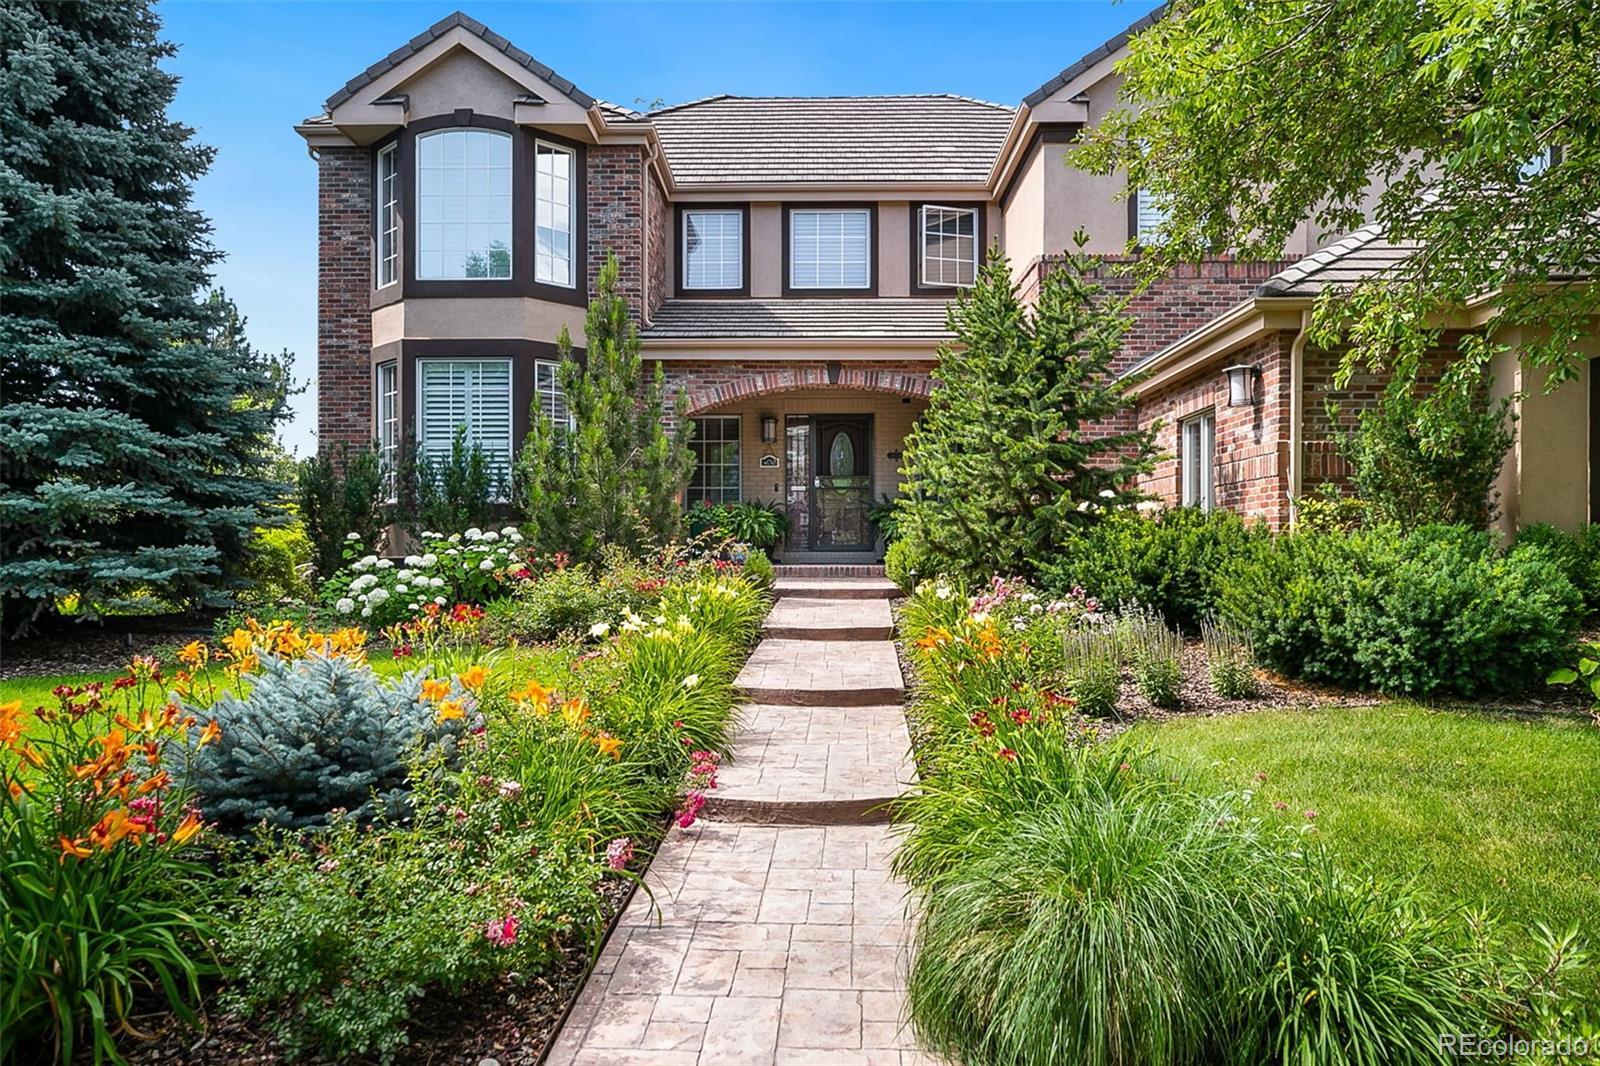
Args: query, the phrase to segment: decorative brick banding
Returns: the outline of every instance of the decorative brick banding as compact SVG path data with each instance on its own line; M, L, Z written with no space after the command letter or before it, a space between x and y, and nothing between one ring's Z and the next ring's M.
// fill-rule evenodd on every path
M683 389L687 395L688 415L693 416L721 406L756 397L792 391L815 389L881 393L914 398L927 398L933 389L929 363L910 363L883 365L846 364L838 368L836 380L830 381L827 363L721 363L685 364L673 362L666 365L669 389Z

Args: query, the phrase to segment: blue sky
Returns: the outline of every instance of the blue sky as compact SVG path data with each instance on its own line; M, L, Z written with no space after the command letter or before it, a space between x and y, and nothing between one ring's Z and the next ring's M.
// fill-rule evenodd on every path
M216 276L248 318L250 337L260 347L295 352L298 378L309 381L315 368L315 168L292 124L320 111L320 103L345 81L437 20L460 7L594 95L629 105L658 99L674 103L723 92L750 95L952 92L1013 105L1052 75L1156 6L1153 0L1034 3L545 3L450 0L443 2L244 3L167 0L159 5L167 38L180 47L168 68L182 77L172 116L197 128L201 140L219 149L213 168L197 187L197 204L214 221L216 245L228 255ZM314 449L314 395L310 389L295 399L295 419L282 433L285 443L303 455Z

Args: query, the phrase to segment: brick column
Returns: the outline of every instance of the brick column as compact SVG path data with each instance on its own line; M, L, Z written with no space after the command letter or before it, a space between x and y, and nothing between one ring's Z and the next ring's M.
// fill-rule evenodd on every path
M371 243L372 167L369 151L360 147L326 147L319 149L318 213L319 217L318 282L317 438L319 452L337 450L342 443L363 444L372 441L371 404Z
M635 321L642 321L644 306L645 178L644 151L639 145L593 146L587 151L588 268L591 293L609 252L619 260L618 293L625 297Z

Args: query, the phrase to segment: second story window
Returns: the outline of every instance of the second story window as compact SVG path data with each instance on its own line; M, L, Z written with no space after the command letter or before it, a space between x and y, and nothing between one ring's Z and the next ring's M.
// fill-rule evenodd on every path
M535 147L535 281L565 287L574 286L573 251L574 213L575 200L573 187L575 155L571 150L540 140Z
M743 254L742 212L738 210L685 210L682 215L682 289L740 289L743 284L742 272Z
M1134 201L1134 238L1138 245L1149 245L1159 241L1161 231L1167 220L1170 212L1166 204L1155 194L1143 188L1135 190Z
M865 208L853 209L795 209L790 214L790 287L794 289L868 289L871 285L870 254L870 211Z
M377 365L375 377L375 424L377 448L381 466L385 500L392 501L396 496L396 477L400 448L399 401L397 362L391 361Z
M925 287L966 287L975 284L977 269L977 213L975 209L925 205L919 209L920 249L920 284Z
M511 277L512 199L512 138L506 133L477 129L451 129L417 137L417 278L422 279L507 279Z
M398 238L398 156L397 145L392 144L379 151L377 158L377 200L378 210L376 220L376 287L388 286L398 280L399 243Z

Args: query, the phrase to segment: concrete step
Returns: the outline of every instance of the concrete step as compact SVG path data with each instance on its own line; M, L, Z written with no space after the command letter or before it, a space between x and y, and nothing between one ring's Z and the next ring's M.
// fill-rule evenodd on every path
M750 702L791 706L833 707L899 704L905 691L894 646L890 641L801 640L766 638L757 646L734 682Z
M717 788L709 793L706 814L713 820L750 823L820 825L879 824L889 821L894 799L915 780L908 732L899 706L805 707L754 704L742 707L739 731L731 758L719 771Z
M880 577L834 578L802 578L778 577L773 585L777 598L790 597L806 599L889 599L900 595L898 588L892 582Z
M764 631L767 637L781 639L854 641L889 640L893 632L893 619L887 600L806 599L797 597L785 597L778 601L766 619Z
M883 564L847 563L832 564L826 563L800 563L796 564L779 564L774 567L776 577L813 578L866 577L884 577L885 571Z

